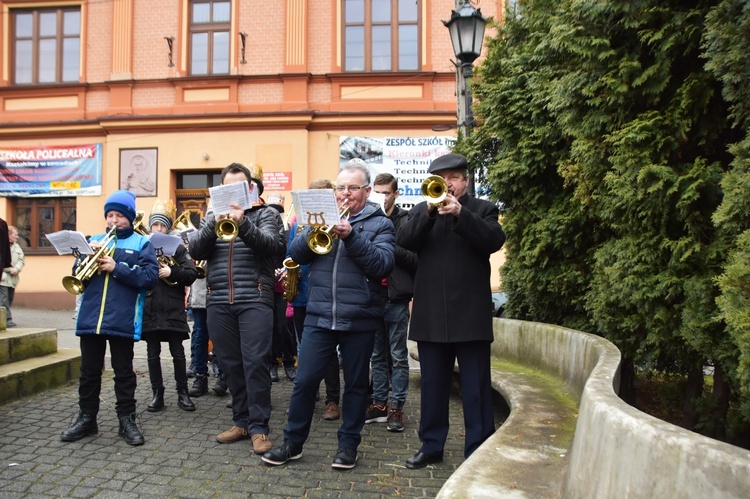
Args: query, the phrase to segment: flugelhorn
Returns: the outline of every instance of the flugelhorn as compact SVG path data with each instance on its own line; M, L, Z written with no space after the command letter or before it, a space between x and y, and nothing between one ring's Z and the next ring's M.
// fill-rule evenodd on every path
M70 276L65 276L62 281L63 286L69 293L78 295L84 291L84 281L91 279L98 270L99 263L98 259L103 256L113 257L115 249L112 243L116 238L116 226L112 226L106 234L102 241L102 245L95 253L84 258L79 258L79 264L74 275Z
M307 238L307 242L310 249L317 254L323 255L329 253L333 247L333 240L336 236L333 233L334 224L329 226L313 227L308 234ZM348 219L351 210L351 206L341 207L339 215L340 219Z
M283 296L284 300L291 302L299 293L300 266L291 257L287 257L283 262L283 266L286 270L286 274L284 278L283 287Z
M429 175L423 182L421 188L421 194L424 200L429 204L436 206L440 206L443 202L448 193L448 187L445 179L437 175Z

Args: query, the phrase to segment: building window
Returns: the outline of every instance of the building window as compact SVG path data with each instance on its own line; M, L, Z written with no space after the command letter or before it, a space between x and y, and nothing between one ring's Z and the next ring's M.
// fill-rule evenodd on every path
M177 179L177 189L203 189L221 185L221 171L209 171L207 172L195 172L178 174Z
M421 0L344 0L343 25L344 55L344 71L412 71L420 69L419 56L420 21L419 17Z
M191 0L190 5L190 62L189 75L206 75L229 74L230 34L230 22L231 2L227 0Z
M76 198L20 198L13 201L13 221L19 232L18 243L26 253L34 254L55 253L54 247L44 235L62 230L76 230Z
M81 26L80 11L78 7L65 8L25 10L16 8L11 11L12 29L11 39L12 53L13 83L18 84L39 84L73 82L79 82L80 44Z

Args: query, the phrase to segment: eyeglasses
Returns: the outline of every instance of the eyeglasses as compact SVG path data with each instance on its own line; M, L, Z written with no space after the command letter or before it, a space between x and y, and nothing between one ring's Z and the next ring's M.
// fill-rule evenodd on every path
M348 186L336 186L335 189L338 192L342 192L346 190L353 193L357 192L364 188L368 187L368 185L364 185L360 186L356 185L352 185Z

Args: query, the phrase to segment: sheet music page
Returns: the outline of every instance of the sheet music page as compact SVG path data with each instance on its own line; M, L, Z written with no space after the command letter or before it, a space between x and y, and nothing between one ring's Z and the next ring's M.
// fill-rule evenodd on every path
M333 190L325 189L311 189L307 190L292 191L292 196L297 216L298 225L309 226L337 225L340 221L340 211Z
M224 215L228 213L233 209L230 205L235 204L239 205L243 210L249 209L253 206L248 181L241 182L213 187L209 187L209 193L214 215ZM256 191L256 200L257 198L257 189L253 189Z
M174 256L176 250L182 243L182 237L170 235L157 232L154 232L149 235L150 240L155 249L161 248L161 252L166 256Z
M87 255L94 254L83 233L76 231L64 230L53 233L45 234L46 238L50 241L57 251L59 255L73 254L75 248L80 254Z

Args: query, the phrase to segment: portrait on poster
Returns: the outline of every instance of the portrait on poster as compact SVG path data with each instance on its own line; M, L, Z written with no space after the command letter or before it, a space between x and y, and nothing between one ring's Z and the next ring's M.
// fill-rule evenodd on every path
M157 172L158 148L143 148L141 149L120 149L120 188L132 192L138 197L157 196Z

